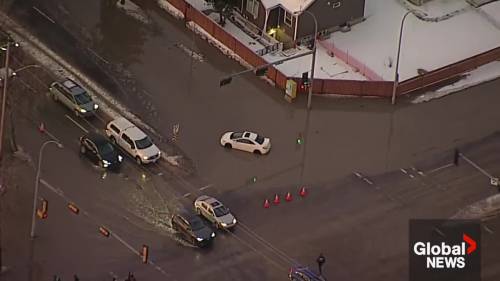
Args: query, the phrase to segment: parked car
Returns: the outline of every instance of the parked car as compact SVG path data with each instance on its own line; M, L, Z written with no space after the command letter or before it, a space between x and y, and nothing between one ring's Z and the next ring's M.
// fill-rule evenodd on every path
M223 134L220 141L221 145L227 148L233 148L241 150L258 154L266 154L270 151L271 147L271 143L269 138L266 138L255 133L249 132L227 132Z
M289 272L289 280L294 281L326 281L326 279L313 271L307 267L299 266L297 267L292 267Z
M171 224L173 229L178 232L188 241L194 245L199 247L203 247L209 245L216 236L215 232L208 226L204 222L200 217L193 213L187 211L183 211L173 215L171 219Z
M84 88L83 88L71 79L66 79L60 82L54 82L49 86L49 91L55 101L60 101L64 105L74 112L78 116L83 116L85 117L94 115L99 106L93 101L91 97Z
M194 203L194 207L198 215L202 216L214 224L217 228L222 229L229 229L235 226L237 222L236 218L231 214L229 209L222 204L221 202L214 198L206 195L202 195L196 199Z
M138 164L145 164L155 162L161 157L161 153L159 149L145 133L125 118L120 117L108 123L106 129L106 135L110 138L111 142L119 146L134 158Z
M103 168L112 169L117 169L120 167L123 157L119 153L117 149L103 136L95 133L90 133L80 137L80 153L90 159L93 163L98 165Z

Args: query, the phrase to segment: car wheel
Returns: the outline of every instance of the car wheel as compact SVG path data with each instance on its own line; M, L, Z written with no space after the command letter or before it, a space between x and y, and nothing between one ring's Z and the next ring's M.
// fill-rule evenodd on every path
M196 208L196 213L201 216L201 209L200 208Z
M58 102L58 99L56 94L52 94L52 97L53 101Z
M261 153L262 152L258 150L254 150L254 153L260 155Z
M100 168L104 168L104 163L102 161L98 161L99 165Z
M85 154L86 153L86 149L84 145L81 145L80 148L80 152L81 154Z
M225 148L230 149L232 148L232 145L230 143L226 143L224 146Z
M143 163L140 157L138 156L135 157L136 161L136 162L138 165L142 165Z
M79 111L75 109L74 112L74 113L76 117L80 117L80 115Z
M117 144L116 141L115 137L113 135L112 137L111 135L110 140L115 146Z

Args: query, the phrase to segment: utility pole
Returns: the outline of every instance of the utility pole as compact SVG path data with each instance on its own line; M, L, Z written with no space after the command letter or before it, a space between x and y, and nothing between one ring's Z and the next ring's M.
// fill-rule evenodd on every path
M11 38L8 38L8 41L6 45L5 69L6 70L5 75L3 78L2 102L1 108L0 123L0 160L2 159L3 155L3 142L5 113L6 106L7 92L9 73L10 75L9 60L10 52ZM1 163L0 161L0 165L1 167Z

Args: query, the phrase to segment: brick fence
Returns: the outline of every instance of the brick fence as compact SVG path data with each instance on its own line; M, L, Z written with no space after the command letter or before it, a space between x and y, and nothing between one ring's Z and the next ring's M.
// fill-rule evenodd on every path
M500 59L500 47L494 49L418 76L401 82L398 86L397 94L401 95L429 87L437 83L451 79L461 74L493 61ZM392 91L393 81L381 81L381 77L366 67L362 67L358 69L370 77L371 81L336 79L314 79L314 84L313 92L317 94L328 94L360 96L391 97ZM210 18L193 7L184 0L165 0L183 13L185 22L192 21L198 25L216 39L233 51L245 61L253 66L257 66L268 63L265 60L226 31ZM275 83L276 87L284 90L288 77L274 67L270 67L266 76ZM300 79L294 78L289 78L297 81ZM364 65L358 62L360 66Z

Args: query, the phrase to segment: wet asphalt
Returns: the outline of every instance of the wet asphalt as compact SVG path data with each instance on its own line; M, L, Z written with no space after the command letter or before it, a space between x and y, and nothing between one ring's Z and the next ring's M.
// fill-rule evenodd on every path
M165 14L148 1L142 4L153 21L153 25L145 25L102 1L13 1L7 8L9 14L23 23L51 47L113 93L116 98L168 138L173 124L181 124L180 146L197 167L197 179L184 179L194 185L213 184L217 188L208 191L219 196L242 218L244 223L273 246L256 242L256 235L245 231L235 232L246 244L235 237L221 235L211 252L201 252L181 246L163 233L169 232L155 224L163 212L171 212L159 198L171 198L191 190L178 180L175 184L153 175L149 185L156 187L163 196L154 195L154 188L143 188L148 192L137 192L137 179L141 177L141 170L133 167L125 173L133 182L111 176L104 181L99 180L102 175L77 158L73 151L46 161L72 163L77 166L75 178L93 180L75 185L71 178L61 177L56 168L47 172L47 178L57 186L72 187L67 192L107 223L115 221L116 227L138 246L145 239L159 249L155 254L161 265L179 280L281 280L293 259L311 266L318 251L330 257L327 267L328 277L346 280L392 280L405 278L406 222L410 217L447 216L465 205L495 193L471 170L448 170L434 175L430 183L415 183L413 178L391 172L426 161L436 161L428 170L444 161L452 149L486 137L498 130L499 80L490 82L430 103L410 105L406 97L394 108L386 100L315 97L305 144L299 147L295 142L296 137L305 131L305 100L302 96L294 104L287 104L279 91L252 76L236 79L228 86L219 89L218 78L242 69L211 46L188 31L182 23ZM272 154L262 157L221 149L217 140L225 130L253 129L272 138L273 146ZM57 134L74 141L81 132L61 117L65 115L48 102L39 113L52 122ZM369 175L382 175L376 182L383 188L400 188L395 201L353 177L354 170ZM126 229L129 223L116 223L125 205L140 208L152 203L155 214L139 209L130 212L143 227ZM261 207L263 200L289 191L294 194L294 202L267 210ZM489 159L483 164L498 171L497 142L495 138L490 148L477 152L477 159ZM297 201L297 189L303 183L312 189L307 201ZM450 185L449 180L456 177L453 191L432 190L438 185ZM156 270L144 269L143 278L158 278ZM194 59L186 52L186 48L202 55L202 60ZM379 247L390 241L397 245L385 251ZM38 13L32 6L37 7L52 19L54 23ZM380 260L394 265L381 268ZM308 146L306 157L302 158L304 146ZM273 247L281 249L287 254L279 254ZM257 183L248 182L255 175ZM479 186L470 191L468 186ZM450 204L439 204L448 199ZM118 188L121 195L114 195Z

